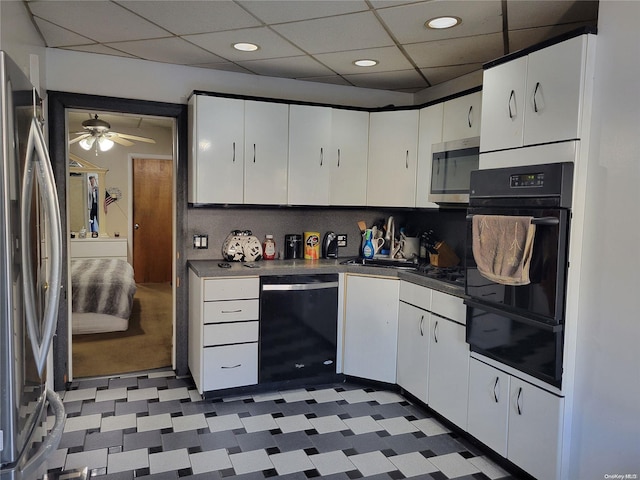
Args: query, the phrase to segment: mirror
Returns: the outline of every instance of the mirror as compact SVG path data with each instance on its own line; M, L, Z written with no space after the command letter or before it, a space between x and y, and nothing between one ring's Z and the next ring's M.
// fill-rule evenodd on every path
M107 236L106 217L100 215L104 208L106 177L107 169L98 166L73 154L69 154L69 229L77 235L84 228L88 237L95 235L102 237Z

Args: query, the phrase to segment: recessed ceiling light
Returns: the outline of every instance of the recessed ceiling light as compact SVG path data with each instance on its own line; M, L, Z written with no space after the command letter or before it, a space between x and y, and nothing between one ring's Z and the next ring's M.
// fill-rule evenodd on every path
M425 24L426 28L437 29L445 29L453 27L458 25L461 23L461 19L457 17L449 16L441 16L443 17L438 17L428 20Z
M245 43L241 42L239 43L234 43L233 47L238 50L248 52L255 51L259 49L259 46L255 44L251 43Z
M361 59L353 62L356 66L363 67L369 67L377 65L379 63L377 60L371 59Z

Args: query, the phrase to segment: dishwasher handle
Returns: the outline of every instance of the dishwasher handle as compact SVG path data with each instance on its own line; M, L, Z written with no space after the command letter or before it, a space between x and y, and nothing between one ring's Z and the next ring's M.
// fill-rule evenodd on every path
M308 283L286 284L266 284L262 285L262 291L299 291L318 290L334 288L338 288L338 282L320 282L316 283Z

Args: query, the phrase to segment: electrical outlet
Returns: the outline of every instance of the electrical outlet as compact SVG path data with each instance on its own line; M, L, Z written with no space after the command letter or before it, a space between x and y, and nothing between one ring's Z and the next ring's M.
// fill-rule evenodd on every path
M337 237L337 243L338 247L346 247L347 245L347 234L338 234Z
M196 249L208 249L208 235L204 234L196 234L194 235L193 236L193 248Z

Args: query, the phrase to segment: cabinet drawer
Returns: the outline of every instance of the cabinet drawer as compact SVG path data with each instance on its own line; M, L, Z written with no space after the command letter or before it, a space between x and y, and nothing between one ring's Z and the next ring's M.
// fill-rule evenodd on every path
M400 300L426 310L430 310L431 306L432 290L426 287L411 283L403 280L400 285Z
M432 291L431 304L431 311L436 314L453 320L459 323L466 324L466 308L461 298L434 290Z
M225 324L210 324L204 326L203 343L204 346L223 345L258 341L259 330L258 321L252 321L250 322L241 322Z
M205 324L236 321L251 320L257 320L259 313L259 299L253 299L251 300L230 300L224 301L204 302L203 321Z
M204 355L203 390L207 391L249 385L257 384L258 380L258 343L249 343L247 344L233 345L204 348Z
M204 293L203 300L208 301L259 298L259 277L251 277L249 278L242 278L232 279L224 278L208 279L204 281Z

